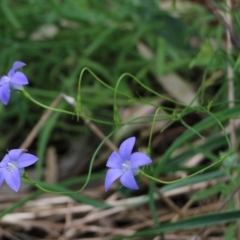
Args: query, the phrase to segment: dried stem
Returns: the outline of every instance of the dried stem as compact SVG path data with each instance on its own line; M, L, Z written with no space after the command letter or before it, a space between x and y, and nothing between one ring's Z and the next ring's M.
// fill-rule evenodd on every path
M233 77L234 79L234 74L233 69L229 63L227 66L227 70L228 88L228 96L229 108L233 108L234 106L234 98L235 100L234 91L234 82ZM236 134L235 131L234 120L230 120L231 131L230 132L230 138L232 149L236 150L237 144ZM232 52L232 48L233 48L231 40L231 35L229 31L227 29L226 32L226 49L228 54L230 55ZM225 18L225 20L228 26L230 26L230 29L233 29L232 24L232 17L230 13L228 12L227 11ZM227 7L230 11L232 9L232 5L231 0L226 0Z
M234 98L235 100L234 91L234 74L233 69L229 63L228 64L227 68L228 88L228 94L229 108L233 108L234 106ZM231 146L233 150L236 150L237 146L237 141L235 129L235 122L232 118L229 123L230 125L230 138ZM229 11L226 14L225 19L228 26L230 26L230 29L233 29L232 20L232 16L230 12L232 8L232 1L230 0L226 0L226 4ZM233 48L231 40L231 36L229 31L226 31L226 37L227 35L226 44L227 53L229 56L232 52L232 48ZM235 205L236 209L240 207L240 194L238 193L234 196ZM240 239L240 221L237 221L237 229L236 236L237 234L237 239ZM233 174L238 175L238 173ZM235 178L238 176L233 176Z
M30 133L24 141L19 148L27 149L31 144L35 138L38 134L39 132L45 124L48 119L49 119L53 112L52 110L47 110L42 116L40 119L34 127ZM51 107L55 108L59 103L62 98L63 97L59 94L54 100L51 104L50 107Z

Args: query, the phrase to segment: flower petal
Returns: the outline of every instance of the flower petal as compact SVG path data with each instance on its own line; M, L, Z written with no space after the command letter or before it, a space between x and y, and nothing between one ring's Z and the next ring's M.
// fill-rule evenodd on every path
M20 155L26 152L26 149L12 149L14 150L10 150L8 154L9 154L9 157L11 161L17 161L19 159Z
M126 172L121 176L120 181L122 184L124 186L131 189L139 189L138 185L137 184L132 171L130 170Z
M109 169L107 172L105 180L105 191L109 191L108 190L114 181L118 178L123 174L123 171L122 171L118 169Z
M9 84L5 84L1 86L0 89L0 101L5 105L7 105L8 102L10 97L10 88Z
M13 189L13 190L17 192L19 190L21 181L20 173L18 168L15 169L10 171L6 169L4 169L4 176L5 180L9 187Z
M0 86L4 85L6 83L5 79L9 77L5 76L2 76L0 80Z
M14 90L22 90L23 89L23 85L15 84L10 83L10 88Z
M124 160L121 157L119 153L115 152L113 152L108 159L106 166L112 168L116 169L120 169L122 168L122 164Z
M26 65L26 64L20 61L15 61L13 64L12 68L11 69L8 74L8 76L13 76L13 75L17 69L18 69Z
M23 155L22 153L18 159L18 168L23 168L31 165L35 163L38 159L37 157L31 154L25 153Z
M16 72L10 79L10 83L15 84L21 85L25 85L28 84L28 80L26 76L21 72Z
M7 165L10 160L9 156L7 153L2 160L0 164L0 168L5 168L9 165Z
M132 154L130 160L131 164L131 168L136 168L146 165L150 164L153 161L145 154L140 152L136 152Z
M133 148L133 147L135 143L136 138L134 137L130 137L132 138L129 138L122 143L119 148L119 152L121 156L124 160L130 160L131 155Z
M4 169L2 168L0 168L0 186L1 186L4 180Z

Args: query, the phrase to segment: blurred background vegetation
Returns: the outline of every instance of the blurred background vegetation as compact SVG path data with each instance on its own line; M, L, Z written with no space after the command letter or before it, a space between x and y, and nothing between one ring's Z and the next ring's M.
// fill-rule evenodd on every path
M182 107L189 105L194 98L195 111L191 110L182 116L185 123L177 121L165 129L171 121L163 117L156 125L152 145L152 155L158 161L172 143L176 139L187 130L186 126L193 126L206 118L208 114L199 108L209 106L212 112L221 115L228 107L227 67L229 63L234 70L235 96L235 103L239 102L240 85L238 80L239 76L238 50L234 45L232 55L226 56L226 27L214 14L212 5L224 13L228 12L225 1L148 0L21 0L0 0L0 7L0 71L1 75L6 75L15 60L19 60L28 64L21 70L28 76L29 84L26 89L33 97L46 105L50 105L60 92L77 99L78 81L81 70L87 67L103 81L114 88L120 76L124 73L130 73L151 89L164 96L160 98L129 77L125 77L119 86L119 91L134 98L137 102L132 102L119 93L117 99L121 119L125 121L137 116L153 115L158 105L164 107L169 115L175 112L181 112ZM83 121L63 114L54 114L31 144L29 151L38 155L42 161L37 168L37 175L39 179L43 177L47 149L52 146L55 150L58 161L61 165L57 180L69 178L88 172L89 161L100 141ZM7 149L18 148L45 111L26 99L19 93L13 92L8 106L0 105L0 152L3 157ZM192 139L187 139L188 143L181 141L188 149L180 149L178 155L171 158L172 164L158 171L171 174L178 170L187 169L191 173L202 168L219 157L219 151L227 151L228 147L223 137L219 138L220 128L216 125L202 128L206 140L202 145L198 143L190 147ZM81 96L84 110L93 118L113 123L113 100L114 92L100 84L89 72L85 72L82 79ZM132 135L139 136L137 148L146 148L151 126L151 119L148 124L138 125L127 128L116 134L114 140L117 145L124 139ZM95 165L94 173L101 172L100 179L104 181L105 166L110 150L105 148ZM239 33L239 2L233 1L232 13L234 32ZM204 155L203 166L198 164L185 166L184 161L199 151ZM96 123L103 133L108 134L113 130L114 126ZM58 107L71 111L75 109L63 100ZM133 193L120 189L121 194L126 198ZM176 201L180 207L186 196ZM212 192L221 193L220 186ZM64 165L64 161L68 161L71 166ZM230 237L235 228L229 230ZM218 173L215 168L212 176ZM224 118L223 125L229 119ZM172 98L169 102L165 97ZM148 188L142 188L146 192ZM230 193L226 191L224 196ZM198 139L197 134L194 139Z
M212 48L209 42L214 39L216 48L222 48L222 41L225 31L221 24L217 24L214 16L205 7L193 2L184 1L176 3L175 9L171 1L141 1L137 0L113 1L70 0L66 1L39 1L35 0L23 1L12 1L2 0L1 5L1 40L0 72L5 75L15 60L20 60L28 64L23 70L28 77L30 82L28 91L47 105L61 92L76 98L79 73L84 67L88 67L99 77L107 83L114 87L118 78L125 72L131 73L145 84L160 93L167 94L156 78L156 74L163 75L169 73L176 73L192 88L196 90L201 82L203 74L201 67L206 66L211 58ZM1 153L11 147L17 147L27 135L30 128L35 124L43 110L35 106L18 94L13 94L9 107L1 106L1 126L0 149ZM83 102L95 118L112 120L112 93L86 73L83 78L82 95ZM151 95L132 80L126 79L120 85L121 91L130 94L151 97ZM63 133L65 138L77 133L86 132L81 126L74 129L75 121L67 121L56 124L55 128L61 127L67 130ZM192 59L202 50L206 56L192 63ZM54 137L61 139L60 132ZM222 67L219 60L217 68Z
M15 1L1 0L1 40L0 72L5 75L15 60L21 60L28 65L23 70L30 80L29 91L37 99L41 99L42 103L49 104L61 91L76 98L78 78L81 70L85 67L89 68L99 77L110 85L114 87L118 78L125 72L131 73L145 84L161 93L175 96L173 87L168 93L156 78L156 73L160 76L170 73L176 73L190 88L197 90L201 83L203 74L203 67L207 66L215 53L214 49L222 49L223 40L225 29L205 6L191 1L177 1L174 7L174 1L142 1L138 0L114 1L97 1L85 0L77 1L73 0L63 1L52 0L48 1L31 0L27 1ZM43 110L35 106L17 94L13 94L9 107L1 107L1 123L0 152L4 151L10 147L18 146L38 119ZM89 74L85 74L81 91L83 102L95 118L112 119L112 93L96 81ZM121 82L120 89L126 93L151 97L151 94L146 91L133 81L127 79ZM226 69L225 62L221 60L224 54L219 51L219 56L211 65L211 71L218 69ZM61 121L61 129L72 129L71 133L86 131L80 127L74 128L74 121L66 122ZM214 84L225 90L224 79L220 80L221 73L217 80L213 79L211 84ZM220 97L227 93L222 90L216 95ZM59 128L58 123L54 128Z

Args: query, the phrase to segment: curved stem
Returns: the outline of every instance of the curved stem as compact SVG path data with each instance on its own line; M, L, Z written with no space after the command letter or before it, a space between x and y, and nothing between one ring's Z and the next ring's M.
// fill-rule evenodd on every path
M146 177L156 182L164 184L171 184L183 181L184 180L192 177L204 172L206 170L221 162L229 153L227 154L223 157L221 157L218 161L213 163L207 167L196 172L188 176L187 177L172 181L164 181L151 176L151 175L146 174L144 171L140 170L140 174L141 174Z
M27 98L34 103L43 108L55 111L56 112L64 113L66 114L75 116L76 114L73 112L68 111L64 110L51 107L50 107L39 102L32 97L31 96L25 89L22 89L21 93Z
M33 98L25 89L22 89L20 92L27 98L34 103L39 106L45 109L51 110L53 111L62 113L74 116L77 116L77 113L64 110L56 108L50 107L41 103ZM96 119L90 117L82 114L81 117L85 118L83 119L88 119L93 121L96 122L108 125L113 125L112 122L109 122Z

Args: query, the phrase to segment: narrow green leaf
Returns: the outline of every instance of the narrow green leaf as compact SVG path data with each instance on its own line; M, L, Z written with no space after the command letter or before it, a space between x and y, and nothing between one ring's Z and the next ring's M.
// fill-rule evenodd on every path
M173 223L163 224L161 226L147 230L137 232L137 233L130 236L124 238L142 237L155 235L164 232L176 231L180 230L197 228L214 225L222 223L227 223L235 221L239 219L240 219L240 209L236 209L238 210L228 211L220 213L219 212L210 214L205 214L200 216L189 218L179 221ZM117 239L121 239L119 238L114 238Z

